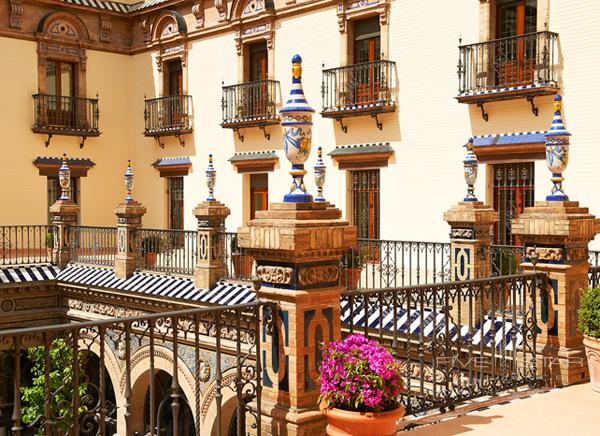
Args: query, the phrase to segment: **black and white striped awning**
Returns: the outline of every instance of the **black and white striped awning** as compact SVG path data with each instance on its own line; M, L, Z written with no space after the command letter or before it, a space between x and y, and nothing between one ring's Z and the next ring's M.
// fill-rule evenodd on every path
M342 323L356 327L364 327L366 321L369 328L379 330L380 328L390 331L396 331L401 334L420 335L422 327L424 337L431 337L437 334L446 334L446 315L429 309L424 309L423 313L415 308L409 311L402 308L393 309L387 306L383 310L369 310L367 318L362 304L356 304L353 311L348 300L341 300L341 317ZM493 318L488 317L482 325L476 325L470 333L468 326L461 326L460 336L466 344L468 340L475 346L491 347L493 337L496 348L512 351L514 347L519 347L523 342L522 323L515 323L516 332L513 332L513 323L511 319ZM452 340L456 340L459 332L456 325L448 324L448 335Z
M90 7L102 10L124 13L134 12L164 3L169 0L144 0L130 5L114 1L100 0L62 0L63 2L77 5Z
M40 281L53 280L55 279L59 272L59 268L49 265L29 265L27 266L8 266L0 267L0 284L21 283Z
M229 305L245 303L255 300L256 296L250 285L223 283L218 283L214 288L209 290L195 288L193 278L169 276L144 272L136 272L127 279L121 279L115 276L113 269L74 265L69 265L58 274L57 280L61 282L133 292L158 297L167 297L217 305Z

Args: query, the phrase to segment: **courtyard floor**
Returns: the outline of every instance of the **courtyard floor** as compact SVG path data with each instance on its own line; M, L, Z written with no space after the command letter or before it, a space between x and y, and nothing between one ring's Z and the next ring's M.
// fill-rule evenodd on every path
M553 389L511 399L498 404L480 408L434 424L419 426L411 431L398 433L401 435L422 436L476 435L503 436L600 436L600 394L592 390L588 383L557 389Z

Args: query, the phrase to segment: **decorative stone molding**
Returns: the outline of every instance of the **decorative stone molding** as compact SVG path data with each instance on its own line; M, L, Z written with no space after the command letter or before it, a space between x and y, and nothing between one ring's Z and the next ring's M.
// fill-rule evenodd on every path
M184 17L179 13L175 11L168 11L158 16L154 23L152 30L152 42L158 45L158 54L156 58L156 62L159 73L161 73L164 62L180 59L182 68L186 68L187 58L187 26Z
M112 25L111 18L105 15L99 15L99 40L102 42L110 42L110 33Z
M202 419L205 419L208 412L210 408L211 404L214 400L216 395L216 385L210 388L208 392L205 393L204 398L201 409L201 413ZM233 372L222 377L221 386L222 387L231 385L235 382L237 375L235 372Z
M226 10L227 4L226 0L214 0L214 5L218 12L219 13L219 17L218 21L221 22L226 20L227 18Z
M193 4L192 9L192 13L194 16L196 20L196 28L203 28L204 26L204 7L203 2L202 0Z
M471 228L452 228L450 237L454 239L474 239L475 237L475 229Z
M291 284L293 276L293 269L290 267L275 266L271 266L261 265L256 268L256 273L264 282L278 284Z
M64 12L55 12L44 16L37 25L36 36L38 43L38 84L40 93L46 93L46 62L48 58L77 64L77 73L78 94L81 98L86 96L86 85L85 74L87 57L85 47L90 42L88 29L80 18L70 13Z
M77 310L109 317L118 317L116 318L139 316L146 315L148 312L115 305L111 303L107 304L105 303L88 301L72 298L66 298L65 303L69 309Z
M323 265L319 266L315 266L304 268L300 268L299 273L299 286L311 286L317 284L325 284L335 282L337 282L339 275L339 268L335 265Z
M142 31L143 41L146 42L150 41L150 37L151 27L150 23L148 19L142 19L139 23L139 25Z
M23 6L23 0L9 0L10 11L9 14L9 28L20 30L22 26Z
M347 22L353 19L362 18L363 16L372 15L375 13L379 15L381 25L389 25L389 0L347 0L339 2L337 7L338 27L340 33L347 33Z
M273 49L274 45L274 39L275 35L273 21L270 19L265 19L260 22L249 25L242 25L236 30L235 35L236 52L240 57L243 53L243 45L247 43L265 40L268 49Z
M531 258L534 253L535 252L539 258L539 261L546 262L548 261L553 262L564 262L564 249L560 247L526 247L526 254L527 258Z

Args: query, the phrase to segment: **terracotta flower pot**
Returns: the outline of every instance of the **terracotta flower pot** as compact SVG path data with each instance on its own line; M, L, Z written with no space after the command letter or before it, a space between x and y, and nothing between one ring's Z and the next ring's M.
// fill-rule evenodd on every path
M600 392L600 339L599 339L584 335L583 339L583 343L585 347L590 377L591 386L594 391Z
M252 257L246 255L236 254L232 254L231 257L234 269L235 275L236 277L240 277L245 278L250 277L252 272Z
M405 409L401 406L394 410L383 412L358 412L350 411L334 408L326 408L321 404L321 411L326 415L328 424L326 428L326 433L330 436L388 436L397 434L397 422L405 413Z
M144 265L147 267L155 267L157 262L157 253L153 252L145 252L143 253L144 259Z
M357 289L360 279L361 271L362 270L360 267L356 268L351 268L343 267L341 273L342 275L341 280L341 284L348 289Z

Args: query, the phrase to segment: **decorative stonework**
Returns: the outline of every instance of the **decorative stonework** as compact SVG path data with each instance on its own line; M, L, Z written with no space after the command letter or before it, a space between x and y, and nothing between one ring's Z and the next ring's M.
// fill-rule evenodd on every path
M110 42L110 34L112 25L111 18L105 15L101 15L99 18L99 40L102 42Z
M158 45L158 53L156 59L157 68L159 73L162 73L164 63L174 60L180 60L182 67L185 69L187 61L187 27L184 17L176 11L167 11L162 14L155 20L152 31L153 35L152 39L153 43Z
M337 7L338 27L340 33L347 33L347 22L352 19L360 18L366 15L371 15L375 12L379 15L380 25L389 25L389 10L390 4L388 0L348 0L339 2Z
M256 268L256 273L264 282L276 284L291 284L293 276L293 268L289 267L275 266L269 266L261 265Z
M221 22L226 20L226 10L227 4L226 0L214 0L214 5L217 10L219 14L219 18L218 21Z
M147 42L150 41L150 37L151 25L148 19L144 19L139 22L139 25L142 32L143 42Z
M23 8L23 0L9 0L10 11L9 14L9 28L20 30L22 26Z
M326 284L338 281L339 275L339 267L335 265L324 265L320 266L315 266L304 268L300 268L299 273L299 278L298 283L301 287L306 286L311 286L317 284Z
M66 304L69 309L77 310L90 313L111 317L118 317L116 318L139 316L146 315L147 311L143 311L115 305L111 303L106 304L106 303L87 301L73 298L66 298Z
M564 260L564 249L561 247L526 247L526 257L530 259L534 252L536 253L540 261L561 262L561 264Z
M474 239L475 237L475 230L472 228L452 228L451 231L450 237L453 239Z
M252 24L252 25L241 26L236 30L235 35L236 52L240 57L243 53L243 46L245 43L254 42L258 40L265 40L268 49L272 49L274 46L274 37L275 35L273 22L269 19L266 19L261 22Z
M200 28L204 27L204 7L203 2L202 0L193 4L192 9L192 13L196 19L196 23L195 27Z

